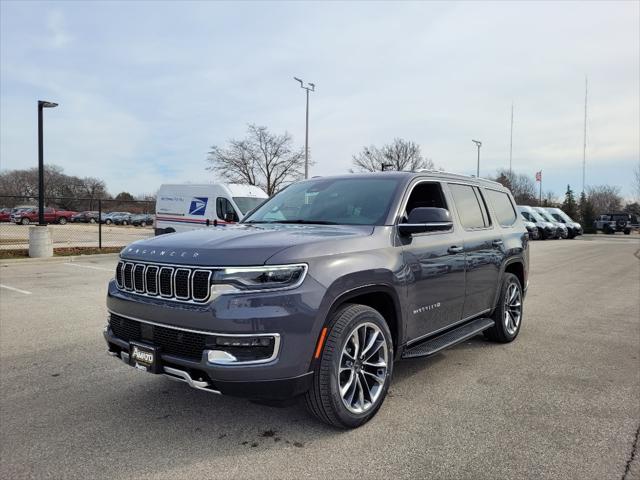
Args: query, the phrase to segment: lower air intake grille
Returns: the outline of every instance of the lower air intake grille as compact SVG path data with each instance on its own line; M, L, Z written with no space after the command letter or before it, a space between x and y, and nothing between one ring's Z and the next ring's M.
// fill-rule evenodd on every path
M109 323L114 336L127 342L136 341L143 343L148 343L160 347L162 353L174 355L198 361L202 359L202 353L205 348L208 335L191 332L187 332L167 327L163 327L133 320L111 313Z

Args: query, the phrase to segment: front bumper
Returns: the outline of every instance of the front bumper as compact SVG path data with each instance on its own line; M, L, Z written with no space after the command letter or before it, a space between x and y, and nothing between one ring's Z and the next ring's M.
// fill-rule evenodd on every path
M308 372L299 376L269 380L253 381L239 381L221 380L212 378L215 374L205 361L199 363L175 356L161 354L162 368L162 374L167 378L185 383L195 389L210 393L264 400L284 400L298 396L306 392L310 388L313 372ZM114 336L112 331L108 328L103 332L109 348L108 353L112 356L118 358L129 366L128 343Z
M304 283L296 289L277 292L264 292L259 294L223 295L206 304L192 304L155 298L148 298L119 290L113 281L109 285L107 300L108 311L113 315L167 329L199 333L207 337L204 349L186 356L175 350L170 353L160 350L161 366L180 370L189 374L193 380L201 378L210 385L205 388L225 394L268 399L279 399L298 395L308 389L313 367L313 354L325 315L320 309L326 290L308 274ZM273 358L259 362L240 362L227 364L211 363L208 353L215 337L220 336L271 336L279 338ZM129 353L129 340L136 340L130 337L119 338L114 331L123 331L107 326L104 333L110 353L121 358Z

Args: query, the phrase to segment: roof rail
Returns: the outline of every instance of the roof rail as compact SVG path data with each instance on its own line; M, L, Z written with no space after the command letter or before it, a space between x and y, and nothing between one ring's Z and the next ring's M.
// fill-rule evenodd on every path
M479 178L472 175L466 175L458 173L443 171L444 170L426 169L422 169L417 171L417 173L428 173L450 177L464 179L474 179L474 180L488 183L498 185L502 187L504 186L498 182L491 180L483 178Z

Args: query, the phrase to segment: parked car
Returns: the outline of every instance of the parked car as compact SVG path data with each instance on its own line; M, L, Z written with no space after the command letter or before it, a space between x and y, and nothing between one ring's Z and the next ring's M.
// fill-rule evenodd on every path
M11 208L4 208L0 209L0 222L10 222L11 220Z
M551 207L547 207L546 210L556 221L565 224L568 230L568 237L571 239L583 234L583 229L580 223L576 222L563 211L559 208Z
M626 235L631 234L631 215L626 213L609 213L598 216L593 225L595 230L608 234L613 234L617 232L622 232Z
M554 217L543 207L532 207L539 215L547 221L555 225L557 229L556 231L557 233L556 238L567 239L569 235L568 228L564 223L556 221Z
M550 239L557 238L557 228L555 224L548 221L544 218L535 210L531 206L518 205L518 210L524 219L535 224L538 229L540 239Z
M374 416L386 397L396 360L428 356L482 333L490 340L505 343L515 340L521 327L529 267L529 241L510 192L496 182L442 172L383 172L308 179L289 186L251 212L239 225L158 236L138 241L123 249L107 294L108 324L104 331L109 353L135 368L179 380L200 391L275 400L304 395L309 411L322 421L341 428L359 427Z
M76 214L71 217L71 221L79 223L96 223L99 217L99 213L96 211L84 211Z
M536 240L540 238L540 236L538 228L535 223L528 221L523 217L522 216L522 220L525 227L526 228L530 238L533 240Z
M111 219L114 224L119 225L126 225L124 226L131 224L131 221L133 214L126 212L122 212L120 213L112 216Z
M106 224L109 225L116 223L114 219L118 219L121 223L123 217L126 217L128 223L128 219L131 215L130 213L126 212L111 212L109 213L103 214L101 221L101 222Z
M154 224L154 216L150 214L139 214L131 216L131 225L144 227L148 225L151 226Z
M49 207L44 209L44 221L47 223L57 223L62 225L66 223L78 212L66 210L61 210ZM39 209L35 208L30 208L28 209L20 209L11 215L12 222L18 224L27 225L31 223L37 223L39 220Z
M269 196L257 186L234 184L162 184L158 192L156 203L156 222L155 235L167 233L181 232L238 222L250 211L265 201Z

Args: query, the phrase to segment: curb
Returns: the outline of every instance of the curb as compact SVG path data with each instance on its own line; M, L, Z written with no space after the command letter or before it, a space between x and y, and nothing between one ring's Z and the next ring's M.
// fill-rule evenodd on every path
M8 266L22 263L35 265L39 264L64 263L70 263L75 261L96 258L96 259L107 258L117 258L120 253L110 253L106 254L92 254L84 255L62 256L55 256L48 258L24 258L6 259L0 260L0 266Z

